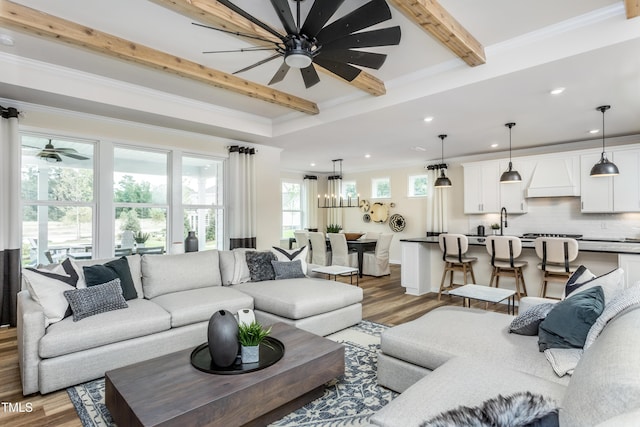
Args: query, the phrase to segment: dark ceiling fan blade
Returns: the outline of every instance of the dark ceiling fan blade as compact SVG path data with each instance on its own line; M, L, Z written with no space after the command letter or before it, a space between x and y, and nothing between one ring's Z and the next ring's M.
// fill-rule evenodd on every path
M231 2L227 0L218 0L218 2L257 25L280 39L284 41L285 37L277 31L237 6Z
M55 159L56 162L60 162L63 160L62 159L57 153L45 152L44 151L37 154L36 153L36 157L38 157L46 159Z
M298 34L298 29L287 0L271 0L272 5L278 16L285 30L289 34ZM299 8L299 2L297 2L298 6Z
M302 76L307 89L311 87L320 82L320 79L312 63L307 67L300 70Z
M350 82L356 78L360 74L361 70L348 64L344 63L337 62L325 59L324 59L319 55L312 60L316 63L326 69L346 80Z
M268 85L271 85L279 82L283 80L290 68L291 67L285 63L287 62L283 61L281 66L274 75Z
M342 4L345 0L336 0L332 1L322 0L316 0L312 6L309 12L302 28L301 33L306 35L311 38L315 37Z
M325 27L318 33L317 38L320 44L328 43L342 37L387 20L391 18L391 12L385 0L373 0L359 8L337 20Z
M317 57L319 57L336 62L342 62L374 69L379 69L385 62L387 55L383 54L351 50L334 50L330 51L321 51Z
M88 157L77 154L60 152L61 155L75 159L80 160L87 160L90 158Z
M54 151L64 153L77 153L77 150L72 148L54 148L54 149L50 151Z
M383 46L394 45L398 45L401 37L401 30L399 26L394 27L357 33L349 35L326 44L322 45L322 51L347 49L352 48L359 48Z
M249 66L237 71L233 72L233 74L236 74L244 72L261 65L266 63L272 60L282 56L282 54L278 53L267 58L257 62Z

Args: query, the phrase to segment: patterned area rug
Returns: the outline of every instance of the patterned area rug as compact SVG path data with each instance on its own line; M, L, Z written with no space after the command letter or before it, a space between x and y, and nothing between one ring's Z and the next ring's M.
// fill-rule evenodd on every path
M380 346L380 334L387 326L363 320L357 325L326 337L345 345L345 375L327 384L324 396L308 404L271 425L274 426L302 426L325 427L360 426L368 425L368 421L371 415L391 401L398 394L377 385L377 356ZM100 379L66 389L84 427L99 427L115 425L104 403L104 379Z

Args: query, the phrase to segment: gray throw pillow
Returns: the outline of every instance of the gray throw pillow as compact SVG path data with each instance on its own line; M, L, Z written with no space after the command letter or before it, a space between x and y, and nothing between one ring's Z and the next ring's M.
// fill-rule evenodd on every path
M532 307L520 314L511 322L509 330L510 333L514 333L522 335L533 336L538 335L538 329L539 325L546 317L556 304L553 303L542 303L544 304L539 304Z
M275 279L275 273L271 261L276 260L276 256L270 251L251 251L245 253L247 264L252 282L255 282Z
M604 309L605 305L604 293L601 286L597 286L576 294L556 304L539 326L538 343L540 352L550 348L583 348L588 332Z
M277 280L297 278L304 278L305 276L302 270L301 260L297 260L293 261L271 261L275 274L275 279Z
M87 287L102 284L117 278L120 279L120 283L125 300L135 299L138 297L133 280L127 258L123 257L103 264L99 264L83 267Z
M106 283L85 288L65 291L64 295L70 305L73 315L74 322L100 313L111 311L128 307L128 306L122 294L120 279L115 279Z

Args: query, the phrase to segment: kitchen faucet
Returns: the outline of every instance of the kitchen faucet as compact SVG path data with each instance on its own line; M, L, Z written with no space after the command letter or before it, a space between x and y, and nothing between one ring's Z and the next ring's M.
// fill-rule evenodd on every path
M504 228L506 228L508 227L507 222L507 211L505 207L503 207L501 208L500 217L500 234L502 237L503 233L503 222L504 224ZM503 218L503 212L504 214L504 221Z

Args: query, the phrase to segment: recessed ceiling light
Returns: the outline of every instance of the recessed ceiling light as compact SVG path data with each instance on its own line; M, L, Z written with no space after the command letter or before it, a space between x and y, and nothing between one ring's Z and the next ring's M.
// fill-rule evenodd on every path
M550 94L554 95L558 95L564 92L565 90L565 88L563 87L559 87L550 91Z
M593 130L589 130L590 135L591 134L594 134L599 133L600 130L598 129L591 129Z
M0 34L0 42L2 45L9 46L13 46L14 44L14 40L10 35L4 34Z
M492 148L496 148L500 145L497 143L493 143L489 146Z
M372 156L369 154L365 154L365 158L369 158Z
M311 168L312 167L315 167L317 165L314 163L310 163Z
M430 116L424 118L424 122L430 123L429 122L433 121L434 117Z

